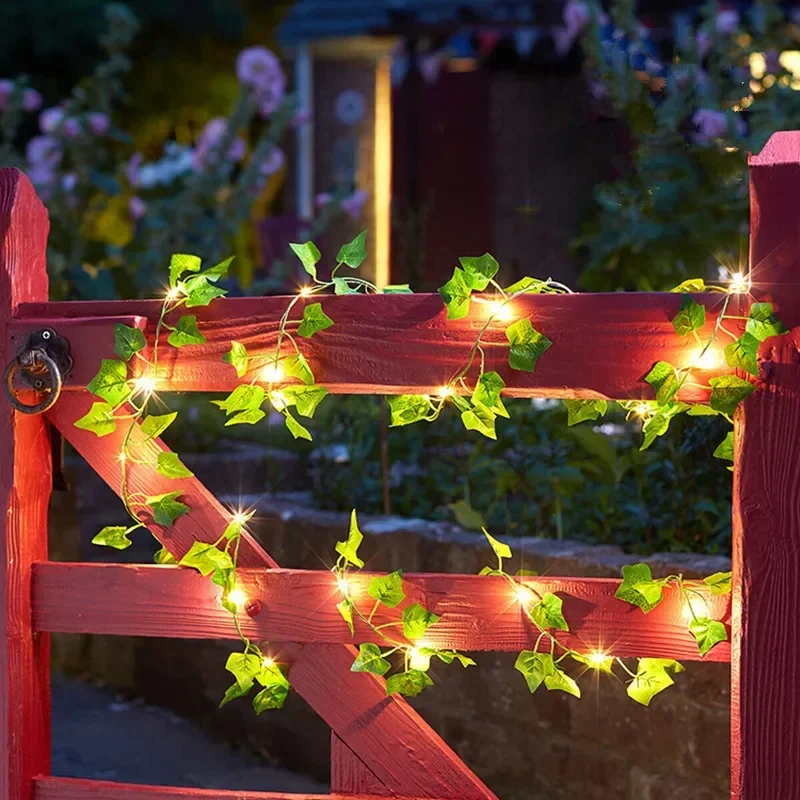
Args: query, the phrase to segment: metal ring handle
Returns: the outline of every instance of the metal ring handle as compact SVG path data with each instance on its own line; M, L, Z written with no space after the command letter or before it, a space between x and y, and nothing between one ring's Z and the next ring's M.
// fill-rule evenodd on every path
M6 396L12 406L19 412L30 415L41 414L53 406L60 396L63 383L60 370L56 362L43 350L38 349L24 354L21 358L14 359L6 368L4 376L4 388ZM52 384L43 400L35 405L26 405L17 398L13 385L13 380L17 370L23 367L22 357L32 362L36 362L47 368L48 373L52 376Z

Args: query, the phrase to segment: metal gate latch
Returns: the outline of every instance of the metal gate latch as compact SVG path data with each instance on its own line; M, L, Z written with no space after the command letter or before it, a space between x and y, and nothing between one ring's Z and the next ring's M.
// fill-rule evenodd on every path
M14 360L9 363L4 374L4 388L6 396L15 409L26 414L40 414L52 407L59 397L64 379L72 369L73 361L70 355L69 341L59 336L51 329L44 329L29 334ZM22 403L16 392L30 390L43 397L38 403L33 405Z

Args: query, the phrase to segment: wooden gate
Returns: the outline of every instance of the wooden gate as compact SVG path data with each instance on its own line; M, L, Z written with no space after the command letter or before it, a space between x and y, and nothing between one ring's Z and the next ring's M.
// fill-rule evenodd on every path
M138 327L152 340L161 301L48 303L45 261L48 216L27 179L16 170L0 171L0 332L4 364L10 362L28 333L50 327L70 342L75 363L59 401L43 416L20 415L3 399L0 420L0 490L6 511L0 537L6 552L0 572L2 643L0 650L0 800L98 800L191 798L261 800L309 796L136 786L49 777L50 741L49 632L236 639L229 614L219 606L213 585L191 570L167 566L56 563L47 561L47 509L51 485L49 425L59 429L110 486L120 489L120 432L99 439L73 426L93 401L84 389L102 358L112 356L115 323ZM800 457L800 241L800 133L779 133L751 163L752 199L751 281L753 298L772 300L791 333L762 346L760 387L737 412L734 487L734 585L730 618L731 641L714 648L705 659L732 663L732 797L750 800L792 800L800 797L800 621ZM349 671L357 643L369 640L370 631L357 625L353 637L335 609L335 576L328 572L282 570L251 537L242 538L239 581L263 611L242 623L247 636L281 642L292 685L332 728L332 794L341 798L394 797L451 800L488 800L494 796L402 698L385 695L383 678ZM648 398L651 389L641 380L656 360L685 364L690 345L674 336L670 320L679 309L679 294L528 295L515 300L555 344L533 373L511 372L498 358L486 366L502 374L510 396ZM447 380L475 339L476 320L447 321L438 295L332 296L325 302L337 325L308 344L319 382L337 393L432 393ZM531 578L531 586L563 596L565 616L574 622L565 640L578 649L602 648L614 656L699 659L697 645L686 629L675 590L647 617L613 596L620 581L600 579ZM418 601L442 617L430 634L431 645L462 650L517 650L534 647L534 635L501 579L468 575L406 575L403 580ZM174 391L232 390L231 371L219 358L232 338L256 349L274 342L285 298L221 299L210 309L198 309L208 343L171 352L163 361L163 389ZM179 559L196 540L213 542L232 516L196 478L178 481L192 511L169 528L151 527L153 534ZM152 470L131 471L132 489L152 495L165 491L162 478ZM713 317L720 309L720 294L695 295ZM165 451L165 444L153 440L141 447ZM688 389L688 400L702 400L702 391ZM357 574L353 592L371 576Z

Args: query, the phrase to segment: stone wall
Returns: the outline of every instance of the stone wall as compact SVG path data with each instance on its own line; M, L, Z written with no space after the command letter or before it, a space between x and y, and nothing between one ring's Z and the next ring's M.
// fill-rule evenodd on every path
M478 669L436 665L431 672L437 685L410 702L503 800L571 799L596 800L721 800L728 796L729 744L729 670L727 665L691 663L672 689L657 697L647 710L626 698L624 685L602 674L596 682L582 680L583 699L541 691L532 696L513 666L515 654L478 653ZM327 779L329 750L329 731L297 695L291 695L284 710L257 718L243 700L217 711L217 703L229 681L223 667L231 643L76 636L58 636L54 644L55 663L67 671L88 674L204 722L211 731L258 751L272 762ZM381 517L360 519L365 538L362 550L370 569L476 573L490 556L482 538L449 524ZM252 530L282 566L315 569L331 566L334 543L347 532L347 515L310 509L305 494L283 495L260 499ZM515 554L524 554L525 566L546 574L572 576L618 576L621 565L635 560L613 547L528 538L513 541ZM82 470L78 482L79 527L62 495L54 524L54 550L61 559L107 555L87 542L100 526L118 521L120 512L90 472ZM647 558L656 574L680 572L696 576L730 568L727 559L668 554ZM143 537L125 554L131 560L147 560L152 549ZM213 456L187 460L200 474L217 460Z

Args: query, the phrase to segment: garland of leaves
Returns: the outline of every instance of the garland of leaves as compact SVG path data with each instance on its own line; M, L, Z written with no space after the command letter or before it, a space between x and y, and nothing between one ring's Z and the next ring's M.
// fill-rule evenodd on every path
M104 527L91 542L124 550L132 544L128 535L152 522L166 527L191 510L177 491L149 497L129 489L129 463L150 467L165 477L176 479L194 476L174 452L160 452L153 462L136 457L133 449L161 435L174 421L178 413L148 414L148 404L158 384L158 359L162 330L170 331L166 344L177 348L206 342L194 315L181 315L173 326L167 322L178 309L206 306L226 292L216 284L226 273L232 258L203 271L198 256L178 254L171 258L169 285L156 328L151 362L142 353L147 343L142 330L118 324L115 329L115 360L105 359L87 389L101 399L74 425L103 437L115 431L118 423L128 424L121 451L121 494L131 525ZM466 317L472 301L488 304L489 314L469 352L465 363L435 395L405 395L389 398L393 426L436 420L448 400L458 408L465 428L496 439L496 419L509 416L500 397L506 383L496 371L485 371L486 347L507 346L510 368L530 372L553 343L526 318L510 322L504 330L507 342L492 342L487 335L496 323L513 320L513 300L524 294L569 293L569 288L557 282L525 278L504 289L494 280L500 266L490 254L461 259L451 279L439 290L450 320ZM280 320L275 350L266 354L251 353L236 340L223 358L241 378L253 375L216 404L226 413L226 425L254 424L264 418L265 401L281 416L294 438L312 439L309 432L291 411L309 419L328 392L317 380L295 337L309 338L335 324L318 302L304 304L301 318L291 318L299 302L330 289L337 295L378 293L382 290L363 278L338 274L343 267L358 268L366 257L365 231L340 249L329 281L319 279L316 269L322 255L312 242L290 245L313 282L291 299ZM700 348L694 364L681 368L659 361L644 379L655 389L656 401L621 403L630 413L643 419L643 450L668 429L670 421L679 413L721 415L730 421L737 405L756 388L751 382L732 374L711 378L709 405L688 405L676 397L691 380L720 333L732 338L724 351L728 365L757 377L757 348L768 337L786 332L769 303L753 303L746 318L727 314L732 296L748 291L746 280L737 275L729 287L706 287L702 280L685 281L673 291L685 293L672 324L678 336L694 336ZM458 651L431 647L424 642L425 633L440 617L416 603L404 607L398 619L377 626L372 622L379 605L394 610L406 599L401 571L371 578L366 592L373 602L370 610L361 607L350 586L350 571L365 566L357 551L363 539L354 509L347 538L335 545L339 557L332 570L343 599L336 605L352 634L356 617L384 644L362 643L351 670L385 675L393 668L388 658L401 652L404 668L387 679L387 692L413 696L433 683L428 673L432 657L467 668L476 662ZM616 664L629 676L628 695L644 705L673 682L671 676L684 668L672 659L641 658L634 673L621 659L599 652L579 653L558 639L558 631L570 631L559 597L521 580L535 574L521 569L514 577L503 570L503 560L512 556L509 546L483 531L499 562L480 573L508 580L538 636L535 648L521 652L515 664L533 693L540 685L580 697L580 688L561 666L565 658L612 675ZM220 704L248 694L256 683L261 687L252 700L256 713L282 706L290 688L285 669L243 635L238 616L248 600L236 583L240 539L252 513L236 512L214 543L195 542L178 564L196 569L222 589L220 603L231 613L244 650L230 655L225 667L235 678ZM705 595L730 593L731 573L717 573L700 582L673 575L654 580L646 563L623 567L623 581L615 596L648 612L661 603L665 587L679 591L687 610L688 626L703 656L728 636L724 624L709 617ZM606 400L567 400L568 424L598 420L609 408ZM703 340L698 332L706 325L706 310L688 294L707 290L726 294L709 339ZM713 455L732 460L733 442L730 432ZM144 374L134 378L127 373L132 360L144 363ZM160 565L177 563L163 547L154 558ZM410 293L408 285L385 286L382 293ZM724 324L745 321L744 333L737 336ZM497 295L473 296L492 287ZM286 384L287 376L300 383Z

